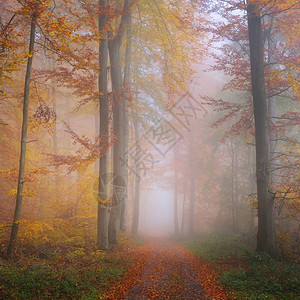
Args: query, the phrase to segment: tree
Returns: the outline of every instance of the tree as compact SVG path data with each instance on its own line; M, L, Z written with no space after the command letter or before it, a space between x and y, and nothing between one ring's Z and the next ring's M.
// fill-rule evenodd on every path
M22 204L23 190L25 180L24 179L26 156L27 135L28 119L28 112L29 100L30 86L32 67L33 60L35 39L36 29L36 22L38 15L39 2L36 2L30 10L31 21L30 30L29 49L28 53L27 66L25 78L24 91L23 114L20 155L19 166L18 184L17 191L15 210L14 217L12 225L10 238L8 247L7 251L7 255L10 259L13 257L17 239L19 222Z
M140 183L141 177L140 170L140 166L141 165L137 164L133 167L135 168L134 181L134 193L133 198L134 196L133 205L133 211L132 224L131 231L134 235L138 233L139 220L140 206ZM138 149L139 149L141 145L140 140L140 126L138 118L136 114L136 112L132 112L132 117L134 128L135 143Z
M106 29L108 16L106 11L108 2L105 0L99 0L99 5L100 9L99 16L99 34L101 37L99 47L99 77L98 81L99 91L100 126L99 130L101 139L106 146L109 142L109 108L107 86L107 77L108 55L108 43ZM108 233L109 211L108 207L105 206L104 202L108 199L109 189L108 183L109 181L109 157L107 149L100 149L99 170L99 194L97 224L97 242L99 249L108 250Z
M124 179L126 188L125 191L124 200L122 204L121 212L121 216L120 229L125 232L126 228L127 221L128 199L128 169L127 167L129 162L127 152L128 154L129 138L129 114L130 104L129 106L131 95L131 80L132 48L132 39L131 20L131 16L126 27L126 36L127 36L125 53L124 72L124 76L123 85L125 94L124 101L124 109L123 113L124 119L123 121L124 125L124 130L123 128L124 133L123 146L124 155L123 159L124 169L123 167L124 173Z
M267 253L273 256L276 254L274 223L273 211L274 197L270 190L270 159L269 136L268 118L266 102L264 63L263 33L262 29L261 18L259 14L259 6L254 4L249 4L247 10L249 38L251 74L253 101L255 124L256 158L256 172L257 182L258 204L258 221L257 244L257 250Z
M281 1L251 0L246 4L239 1L224 0L217 8L214 4L208 4L213 11L220 13L223 17L221 21L217 20L213 30L216 40L222 39L226 41L219 47L222 54L215 53L214 57L217 64L212 69L223 72L228 76L228 81L223 88L223 92L237 95L236 101L229 101L210 99L206 98L208 104L214 104L217 111L222 111L224 115L213 125L220 126L230 119L230 135L245 135L247 143L251 144L252 136L256 135L256 149L258 156L267 151L266 162L263 166L265 170L258 168L256 172L257 176L257 182L260 181L258 200L259 222L258 237L258 250L266 247L261 246L263 231L267 231L271 241L265 242L272 245L274 237L274 227L272 218L273 203L281 186L271 181L271 173L276 172L277 180L283 166L278 157L285 156L279 143L290 140L286 135L286 129L280 126L278 120L286 118L289 113L274 116L274 105L276 100L278 107L278 112L284 109L284 100L298 98L296 83L299 74L294 53L294 47L298 43L296 38L299 27L294 17L299 7L299 1ZM255 6L253 14L257 13L261 24L256 26L256 30L248 30L262 35L251 39L252 45L249 52L249 36L247 31L251 5ZM262 136L268 139L272 147L272 154L270 147L262 149L265 145ZM275 254L275 241L274 245L269 247L269 250L259 250ZM253 47L261 51L259 60L253 53ZM275 35L280 38L280 43L268 40L269 35L274 39ZM263 88L258 81L253 82L259 73ZM259 121L261 126L266 126L263 133L259 127ZM257 158L257 162L262 164L262 158ZM259 199L263 198L267 201L263 204ZM252 102L251 91L256 100ZM257 144L258 134L262 138ZM263 218L262 210L268 215ZM264 108L257 108L259 102ZM277 149L274 153L274 144L277 144ZM254 115L255 122L253 122L253 109L255 110ZM290 30L286 29L289 23ZM257 101L259 93L261 98ZM256 71L256 77L252 74ZM253 91L255 85L257 91ZM266 172L267 176L262 180L264 176ZM248 19L243 17L248 15ZM250 23L254 20L254 15ZM291 22L286 22L288 18ZM264 196L261 195L263 190Z
M189 235L192 236L194 235L194 231L195 205L195 180L196 182L195 173L195 169L194 165L195 153L194 154L195 148L194 133L195 132L191 131L189 139L190 139L189 152L189 156L188 154L189 160L189 173L190 189L189 210Z
M174 147L174 224L175 236L178 236L179 232L178 213L178 198L179 192L178 183L179 185L178 178L177 164L178 156L178 150L176 144Z
M111 69L111 76L113 99L113 130L118 139L113 149L113 172L114 176L113 185L113 197L112 202L116 206L112 208L109 223L109 242L112 244L117 244L119 240L119 236L121 216L121 209L122 207L119 198L120 192L121 190L122 195L127 188L123 177L126 166L122 164L122 160L124 157L124 138L125 134L124 127L129 126L124 123L125 118L123 113L126 109L125 104L124 97L121 62L121 45L126 31L126 27L130 19L129 13L130 5L130 0L125 0L123 8L123 11L119 26L115 37L110 37L108 45Z

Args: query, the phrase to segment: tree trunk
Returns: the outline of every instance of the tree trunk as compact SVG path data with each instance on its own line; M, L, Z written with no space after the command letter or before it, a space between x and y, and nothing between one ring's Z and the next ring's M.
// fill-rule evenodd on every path
M270 161L269 138L266 101L265 88L264 65L264 57L263 40L261 18L259 14L259 7L254 4L249 4L247 10L250 53L251 76L254 112L255 124L256 154L256 167L257 185L258 207L258 221L257 244L257 251L261 251L273 256L276 255L273 210L273 196L269 189L270 177L269 163Z
M120 222L121 214L121 207L122 203L119 203L119 198L118 196L120 191L125 188L122 176L124 173L122 166L122 160L124 159L123 142L122 126L123 124L123 107L122 86L122 77L120 57L120 49L116 40L110 40L109 43L109 51L111 67L111 75L113 94L113 131L117 138L116 143L113 148L113 171L114 175L113 184L113 204L115 205L112 209L109 224L109 243L113 244L117 244L119 239Z
M99 133L100 125L100 107L99 102L98 105L97 105L96 104L94 119L95 131L95 135L96 137L100 136L100 131ZM99 159L98 157L95 161L94 166L96 173L99 173L99 168L100 164ZM99 101L100 103L100 100Z
M268 99L268 118L270 126L269 130L270 148L270 180L271 184L277 184L279 180L277 172L275 171L277 162L276 161L276 147L277 147L275 127L276 121L276 96L270 96ZM276 49L276 42L272 36L273 22L272 17L270 21L271 24L266 37L268 46L268 63L270 67L275 63L273 54Z
M240 208L239 189L240 185L239 182L239 178L238 173L240 169L239 166L239 161L238 150L235 155L235 170L234 174L235 182L235 233L239 233L239 221L238 223L239 218Z
M194 139L193 132L191 132L190 141L190 150L189 159L190 179L190 203L189 210L190 208L189 215L189 235L192 236L194 235L194 219L195 199L195 183L194 164L194 148L193 150L194 143Z
M134 197L133 214L132 229L131 231L134 235L138 233L139 220L140 196L140 168L139 164L135 164L135 190ZM140 141L139 124L138 119L135 113L135 111L132 115L134 128L135 136L135 143L136 143L138 150L140 146Z
M56 116L57 111L57 107L56 88L56 83L55 76L52 76L51 80L52 90L52 106L53 112ZM58 148L57 129L56 122L54 122L53 131L55 132L52 134L53 150L53 154L56 155L58 154ZM55 196L57 200L59 197L58 193L59 187L59 178L58 171L59 173L58 166L55 166ZM51 67L52 71L55 71L55 60L53 56L51 58Z
M122 207L120 201L120 193L123 199L127 188L125 180L123 177L125 173L124 168L128 168L124 163L124 117L125 103L122 86L122 74L120 53L120 49L124 34L124 30L130 19L130 16L123 14L121 20L119 28L116 37L110 40L108 45L111 68L111 76L113 95L113 127L114 133L117 137L117 141L113 149L113 171L114 175L113 190L113 202L115 206L112 208L109 223L109 243L114 244L118 244L119 239L121 215L121 209ZM130 0L125 0L123 8L124 13L128 8L130 4Z
M100 40L99 49L99 76L98 81L99 95L99 102L100 122L99 131L102 145L106 148L109 142L109 108L107 88L107 76L108 54L108 45L107 34L103 33L103 31L107 23L108 16L105 14L103 15L99 15L99 33L104 37ZM99 249L106 250L108 249L108 232L109 210L100 200L107 200L109 195L109 189L108 185L109 179L109 152L105 149L100 149L99 170L99 178L98 193L99 197L97 223L97 244ZM107 0L99 0L100 9L107 6Z
M29 45L29 55L27 61L27 68L25 78L24 94L23 113L23 117L21 139L21 145L19 166L18 185L17 190L16 203L13 222L11 232L10 239L7 251L7 255L10 259L13 257L16 244L17 240L18 228L22 204L22 198L23 188L25 180L24 178L26 155L27 134L28 120L28 115L29 97L31 76L34 48L35 39L36 23L37 16L33 13L31 20L30 40Z
M232 139L230 139L231 157L231 200L232 220L232 232L235 233L236 231L236 211L235 184L235 153L233 145Z
M131 18L130 18L127 25L127 33L126 50L125 57L124 78L125 96L124 100L123 121L124 124L123 129L124 139L123 143L124 159L124 165L123 169L124 173L123 177L125 182L126 189L125 190L124 201L122 204L120 229L124 232L126 229L128 203L128 157L127 152L128 154L129 132L129 120L128 116L129 106L129 102L131 83L130 85L131 73L131 46L132 48L131 41Z
M174 147L174 224L175 236L178 236L179 232L178 215L178 174L176 166L177 166L178 153L176 145Z
M254 194L256 190L255 171L255 152L251 145L251 147L248 151L248 157L249 173L249 177L248 181L249 185L248 184L249 194L252 195ZM255 226L256 212L251 207L251 216L249 222L249 228L248 233L249 231L250 236L254 238L256 229L255 230Z
M182 204L182 211L181 226L181 235L184 236L184 231L185 215L185 211L186 195L186 191L184 188L184 192Z

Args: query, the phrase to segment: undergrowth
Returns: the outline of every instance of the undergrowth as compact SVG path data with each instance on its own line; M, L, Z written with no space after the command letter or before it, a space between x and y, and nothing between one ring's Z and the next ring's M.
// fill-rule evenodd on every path
M192 252L197 256L201 257L205 260L211 262L222 262L230 258L235 257L241 257L245 255L245 249L249 249L249 243L239 238L235 235L220 235L215 234L211 235L204 236L194 239L183 242L183 246Z
M237 299L276 299L280 300L291 299L300 299L300 268L299 264L276 260L267 255L255 251L253 247L240 237L236 235L211 235L183 242L183 245L197 256L214 264L220 271L219 283L232 291L232 295Z
M109 292L111 286L124 279L128 270L135 262L133 257L127 253L129 250L136 246L136 242L130 241L127 237L123 236L119 247L114 247L111 251L105 252L92 247L90 248L84 248L72 245L61 247L52 245L52 247L45 248L42 252L23 251L23 256L18 256L12 261L0 259L0 299L90 299L100 299L105 294Z
M94 267L86 269L80 270L70 267L66 269L62 268L54 269L43 265L33 269L29 267L0 266L1 288L1 299L32 299L35 297L45 299L99 299L101 294L107 292L110 284L124 276L125 270L122 266L118 267L108 267L100 268Z

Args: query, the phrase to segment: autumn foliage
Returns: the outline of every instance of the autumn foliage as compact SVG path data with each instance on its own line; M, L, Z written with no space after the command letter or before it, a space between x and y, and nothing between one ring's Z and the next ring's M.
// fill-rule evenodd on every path
M256 239L259 203L257 185L261 170L257 168L257 129L255 124L249 38L249 18L254 17L261 23L262 75L264 83L266 143L268 149L267 174L271 179L266 188L275 207L271 220L277 240L277 259L299 262L300 197L299 92L300 67L299 54L300 40L299 1L253 0L246 1L232 0L213 1L199 0L84 1L72 0L8 0L0 2L0 255L4 259L15 257L7 266L1 260L0 269L11 275L3 286L15 281L12 274L17 272L16 260L21 260L23 276L36 276L33 264L38 264L37 273L50 278L52 283L65 282L72 287L70 293L48 288L49 297L58 297L65 292L67 298L79 292L83 298L86 291L106 299L125 299L129 296L150 299L195 299L205 297L209 299L230 299L228 290L218 285L218 273L212 265L169 240L146 239L144 246L138 247L123 235L123 231L143 232L144 216L155 219L167 206L172 219L168 234L175 232L176 238L216 232L237 234L254 246ZM167 192L172 200L162 199L154 210L145 212L146 203L156 203L151 189ZM98 294L92 274L107 279ZM0 297L23 297L17 293L7 296L0 281ZM84 289L84 275L72 268L85 269L89 288ZM103 236L108 242L101 246L99 231L105 227ZM6 254L12 239L10 235L16 228L15 243ZM54 274L52 264L65 266L67 271L60 269ZM23 154L24 177L19 163ZM32 294L40 297L34 286Z

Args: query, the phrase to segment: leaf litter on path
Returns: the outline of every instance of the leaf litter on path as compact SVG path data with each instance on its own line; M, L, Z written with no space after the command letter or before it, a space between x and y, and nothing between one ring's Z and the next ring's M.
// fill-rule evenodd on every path
M148 238L144 246L134 250L131 254L137 263L132 267L124 281L112 287L110 293L106 295L104 299L111 300L123 299L126 300L152 299L189 299L193 300L202 299L213 299L218 300L231 299L223 287L218 286L216 279L217 273L208 263L197 258L190 252L170 240Z

